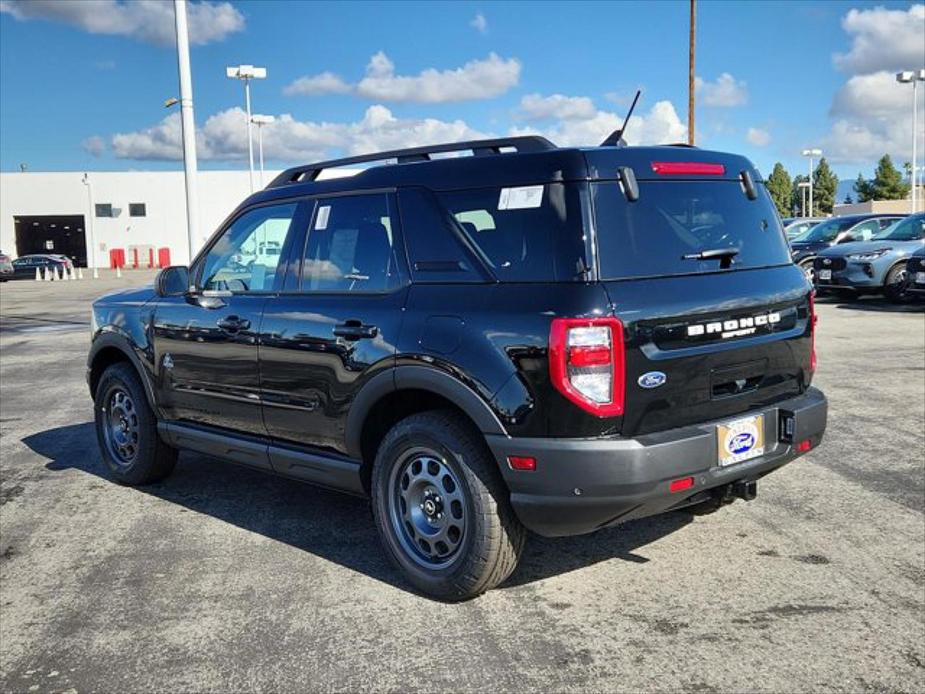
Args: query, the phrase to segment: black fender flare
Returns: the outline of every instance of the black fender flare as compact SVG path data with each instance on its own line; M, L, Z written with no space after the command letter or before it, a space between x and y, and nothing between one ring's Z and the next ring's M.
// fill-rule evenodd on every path
M98 334L93 341L87 360L87 371L88 385L93 386L90 382L90 374L100 353L107 349L116 349L121 352L132 365L138 374L143 386L149 406L155 413L159 412L150 373L146 369L129 339L120 332L106 331ZM91 397L95 397L95 393L91 391Z
M345 442L349 456L358 459L362 458L361 443L362 431L368 415L379 400L390 393L402 390L425 390L441 396L455 404L471 419L482 433L507 436L507 432L488 402L467 385L450 374L437 369L423 366L408 365L395 367L378 374L368 381L358 394L350 407L345 428Z

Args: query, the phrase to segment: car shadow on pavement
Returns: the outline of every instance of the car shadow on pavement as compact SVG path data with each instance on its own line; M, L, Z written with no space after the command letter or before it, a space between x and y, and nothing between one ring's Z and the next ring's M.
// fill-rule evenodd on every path
M869 296L856 298L833 294L825 294L817 298L817 303L833 305L840 309L867 312L892 313L925 313L925 301L905 301L901 303L894 303L882 297Z
M313 554L402 589L410 589L386 557L380 545L368 500L318 488L194 453L183 452L172 475L162 482L135 488L139 491ZM523 585L613 559L642 563L649 561L634 551L690 523L693 517L684 513L672 513L628 523L581 537L561 538L530 537L518 569L502 587ZM92 422L49 429L22 439L32 451L50 460L45 466L50 471L79 470L115 484L101 459Z

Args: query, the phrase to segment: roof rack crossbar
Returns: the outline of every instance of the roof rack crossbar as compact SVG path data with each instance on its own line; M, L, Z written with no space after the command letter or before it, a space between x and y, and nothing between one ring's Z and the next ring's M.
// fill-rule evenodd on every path
M429 161L432 154L471 150L475 156L482 156L500 154L507 149L513 149L520 153L540 152L557 149L553 143L541 136L520 136L505 138L478 140L395 150L325 161L291 168L283 171L266 187L273 188L297 182L314 181L323 170L356 164L395 159L400 164L416 162Z

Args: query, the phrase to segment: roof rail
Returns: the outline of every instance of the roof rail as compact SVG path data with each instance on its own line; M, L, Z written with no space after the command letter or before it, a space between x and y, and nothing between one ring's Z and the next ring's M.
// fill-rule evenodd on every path
M355 164L394 159L400 164L431 160L431 154L471 150L475 156L480 156L501 154L503 149L513 148L519 153L541 152L557 149L553 143L541 136L519 136L505 138L477 140L388 151L320 162L291 168L284 171L271 181L267 188L273 188L293 183L311 181L315 180L322 170Z

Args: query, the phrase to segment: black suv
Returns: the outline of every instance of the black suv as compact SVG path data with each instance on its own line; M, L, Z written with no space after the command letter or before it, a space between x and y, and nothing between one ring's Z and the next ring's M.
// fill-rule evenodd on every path
M375 523L388 553L415 587L446 600L472 597L503 582L516 567L528 529L545 536L574 535L678 508L712 509L735 498L754 499L758 479L820 444L826 424L826 399L810 385L815 367L812 288L791 257L773 205L754 166L743 157L678 146L557 148L541 137L521 137L388 152L289 169L235 210L190 265L162 270L153 288L124 291L96 300L88 372L99 442L114 478L126 484L146 484L168 475L181 448L371 498ZM348 177L318 178L326 168L378 163ZM433 156L468 151L472 156Z

